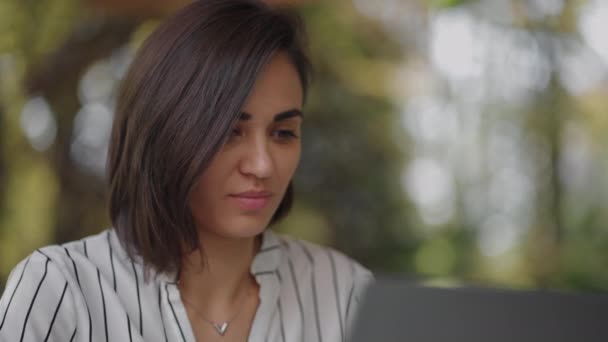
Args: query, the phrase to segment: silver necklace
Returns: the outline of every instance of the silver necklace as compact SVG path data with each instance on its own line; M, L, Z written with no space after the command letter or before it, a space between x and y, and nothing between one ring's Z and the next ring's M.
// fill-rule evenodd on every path
M182 295L181 297L183 302L187 304L197 315L205 321L213 326L216 331L220 336L224 336L228 328L230 323L234 320L243 309L245 300L249 296L245 296L245 298L241 304L241 306L237 312L233 316L233 317L228 320L221 323L221 324L208 319L190 302Z

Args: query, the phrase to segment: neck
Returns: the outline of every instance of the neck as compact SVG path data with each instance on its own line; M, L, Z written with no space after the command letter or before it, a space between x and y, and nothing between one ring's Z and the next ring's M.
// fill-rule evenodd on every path
M225 238L209 232L200 232L199 237L201 241L201 249L194 252L184 258L179 280L182 296L189 302L200 308L205 307L211 311L219 314L238 304L245 292L257 286L255 280L250 273L250 267L259 247L259 238L254 237L241 239L235 239Z

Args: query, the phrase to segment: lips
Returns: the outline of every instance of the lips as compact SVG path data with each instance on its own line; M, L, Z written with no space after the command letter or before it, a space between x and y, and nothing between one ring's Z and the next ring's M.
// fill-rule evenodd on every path
M246 192L238 193L229 195L229 197L235 201L238 206L247 211L255 211L260 210L267 206L272 196L272 193L265 191L248 191Z

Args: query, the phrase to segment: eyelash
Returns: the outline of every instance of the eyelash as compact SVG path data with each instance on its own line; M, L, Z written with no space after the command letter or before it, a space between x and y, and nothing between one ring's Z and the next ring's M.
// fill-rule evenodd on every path
M277 138L286 140L289 139L296 139L300 137L292 130L275 130L274 132L273 130L273 135L277 136ZM234 128L233 130L232 128L232 136L239 136L243 133L238 128ZM277 132L278 136L274 134Z
M272 133L276 132L279 135L278 138L283 139L294 139L298 138L298 135L296 135L295 131L289 130L277 130Z

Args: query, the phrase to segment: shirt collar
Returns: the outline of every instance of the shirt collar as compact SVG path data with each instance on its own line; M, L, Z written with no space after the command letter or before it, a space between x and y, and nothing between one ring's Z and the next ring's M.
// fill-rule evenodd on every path
M266 229L262 235L262 244L252 263L250 270L251 274L256 275L275 272L279 267L282 256L282 250L279 238L272 230Z
M262 234L262 243L259 250L254 258L250 268L250 273L257 277L257 276L275 272L279 267L282 257L282 246L279 237L271 229L266 229ZM176 283L177 277L177 272L165 272L155 274L161 281L169 283Z

